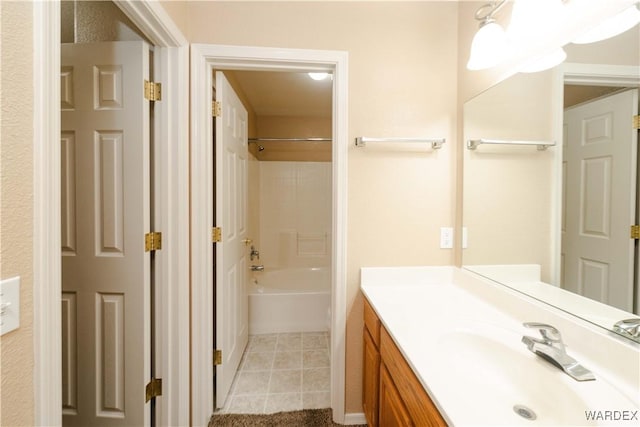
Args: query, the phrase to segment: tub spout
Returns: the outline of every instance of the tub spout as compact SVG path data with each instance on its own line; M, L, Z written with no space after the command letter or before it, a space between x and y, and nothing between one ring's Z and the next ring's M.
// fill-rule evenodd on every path
M251 271L264 271L264 265L252 265L251 267Z

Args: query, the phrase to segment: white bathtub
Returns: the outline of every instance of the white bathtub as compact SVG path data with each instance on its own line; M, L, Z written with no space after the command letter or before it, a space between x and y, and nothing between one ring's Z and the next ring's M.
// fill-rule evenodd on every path
M329 325L331 299L330 288L330 269L326 268L271 269L267 267L264 272L255 273L251 281L249 291L249 334L260 334L286 332L299 332L328 331Z

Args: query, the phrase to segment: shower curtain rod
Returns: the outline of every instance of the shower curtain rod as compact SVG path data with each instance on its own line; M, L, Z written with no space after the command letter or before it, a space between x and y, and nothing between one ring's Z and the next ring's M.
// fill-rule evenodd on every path
M272 137L268 138L249 138L248 141L251 142L264 142L275 141L296 142L331 142L332 138L315 137L301 138L275 138Z

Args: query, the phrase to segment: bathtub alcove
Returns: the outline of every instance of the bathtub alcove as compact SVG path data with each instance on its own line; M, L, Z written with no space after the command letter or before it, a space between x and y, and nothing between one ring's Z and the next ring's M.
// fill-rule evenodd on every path
M249 335L301 332L329 332L331 315L331 215L332 197L331 162L307 160L303 161L265 161L257 158L249 164L249 226L255 237L254 244L260 255L260 259L254 259L251 264L264 266L264 271L251 271L248 276L247 290L249 305ZM263 154L271 148L265 143Z

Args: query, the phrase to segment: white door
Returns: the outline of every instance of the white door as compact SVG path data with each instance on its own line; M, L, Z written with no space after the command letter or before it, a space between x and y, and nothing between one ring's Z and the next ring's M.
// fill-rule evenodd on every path
M248 299L246 285L248 265L244 241L247 237L247 221L248 131L247 112L222 72L216 72L215 76L217 101L222 104L222 114L215 119L215 207L215 224L222 229L222 241L216 244L215 299L216 320L215 334L216 348L222 352L222 363L216 367L216 407L223 407L248 340Z
M565 230L563 234L564 280L563 287L580 294L630 312L633 306L634 241L630 237L630 226L635 222L637 157L637 132L631 125L633 115L638 114L638 89L623 92L566 110L564 116L566 137L564 155L566 179L563 204Z
M145 253L144 234L149 231L150 216L149 161L149 102L143 98L143 81L148 78L149 46L143 42L111 42L63 45L61 54L62 164L61 204L62 208L62 379L63 425L68 426L149 426L150 405L145 402L145 386L150 378L150 255Z

